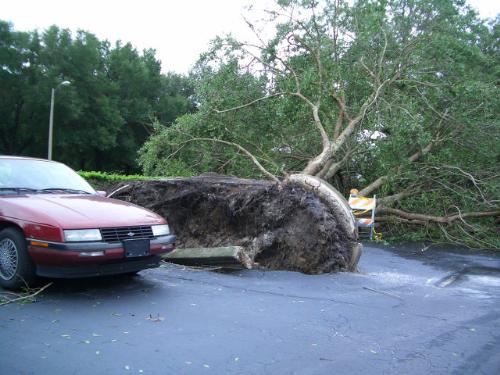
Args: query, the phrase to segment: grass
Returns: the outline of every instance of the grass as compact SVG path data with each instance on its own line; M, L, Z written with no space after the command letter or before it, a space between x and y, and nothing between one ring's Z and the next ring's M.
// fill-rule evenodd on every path
M140 175L123 175L111 173L102 172L94 171L78 171L79 175L87 180L97 180L111 182L118 182L136 180L145 180L159 178L155 177Z

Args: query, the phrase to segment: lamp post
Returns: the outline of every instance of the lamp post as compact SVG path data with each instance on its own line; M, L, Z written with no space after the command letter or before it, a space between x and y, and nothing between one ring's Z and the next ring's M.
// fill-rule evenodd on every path
M52 88L51 93L51 101L50 110L49 125L48 146L48 160L52 160L52 155L53 133L53 119L54 103L55 91L61 86L65 86L70 85L71 81L64 81L60 83L54 88Z

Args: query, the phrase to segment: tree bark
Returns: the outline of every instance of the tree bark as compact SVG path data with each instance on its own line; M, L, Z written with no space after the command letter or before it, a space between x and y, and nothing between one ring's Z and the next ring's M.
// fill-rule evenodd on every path
M359 195L364 196L369 195L376 190L388 179L389 175L385 175L378 178L372 182L360 191L359 190ZM407 159L411 162L414 162L418 160L423 156L429 153L432 149L434 145L434 142L430 142L430 143L423 148L423 149L416 152ZM396 175L399 171L401 166L398 166L395 171Z
M436 216L424 214L414 213L407 212L399 209L390 208L382 206L377 208L377 214L387 214L395 216L399 218L405 219L409 221L418 221L419 223L423 223L434 222L444 224L449 224L459 219L472 218L487 217L491 217L500 216L500 210L492 211L473 212L463 213L445 216Z

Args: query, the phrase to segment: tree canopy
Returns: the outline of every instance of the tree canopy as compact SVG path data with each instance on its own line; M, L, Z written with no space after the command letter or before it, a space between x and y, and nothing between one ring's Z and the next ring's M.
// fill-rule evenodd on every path
M191 85L188 78L174 74L162 75L160 62L156 59L154 50L137 51L131 44L118 42L112 47L108 41L100 41L92 33L80 31L73 35L70 31L53 26L42 33L15 31L9 23L0 20L0 153L47 157L47 145L51 89L56 88L54 115L54 140L53 151L54 159L64 162L78 169L116 171L127 173L138 172L137 151L153 130L151 124L155 118L165 125L171 124L176 117L194 110ZM65 80L72 82L67 86L58 86Z
M209 51L201 57L192 73L198 112L180 117L170 128L159 127L142 149L140 159L146 173L161 174L167 166L174 165L186 173L199 173L207 170L247 177L283 177L296 170L331 181L344 194L354 187L363 195L377 194L381 199L379 209L380 221L390 221L394 230L410 239L426 237L478 247L500 247L495 226L498 222L500 189L498 166L500 161L499 92L499 18L486 22L460 0L359 0L353 3L339 0L278 0L275 7L262 13L251 11L246 21L256 36L256 42L239 41L229 36L217 38ZM274 29L271 38L262 30Z

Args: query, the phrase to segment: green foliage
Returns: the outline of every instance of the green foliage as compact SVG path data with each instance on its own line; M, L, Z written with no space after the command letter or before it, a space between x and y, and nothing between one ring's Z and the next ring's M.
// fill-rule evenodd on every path
M165 128L156 123L154 133L141 149L139 160L146 174L162 174L174 168L182 176L193 175L208 171L245 177L256 177L260 175L251 161L235 153L236 149L216 142L202 141L193 141L193 139L202 138L237 142L244 147L254 152L260 150L259 158L265 163L267 158L265 153L270 153L274 145L274 139L279 136L280 129L272 126L273 115L267 102L256 107L250 107L237 112L229 112L225 114L216 114L213 109L230 107L247 100L253 100L262 96L265 91L265 82L249 74L240 75L235 61L229 63L216 72L199 68L195 89L195 99L199 104L199 112L180 117L173 126ZM279 173L281 168L273 162L268 167ZM261 136L268 133L269 138Z
M110 182L117 182L137 180L146 180L154 177L150 177L141 175L122 175L113 173L109 173L96 171L78 171L78 174L82 177L88 180L94 180Z
M262 177L260 171L238 149L215 142L195 141L201 137L237 143L247 149L271 172L281 176L304 169L324 148L310 104L319 106L319 119L331 143L336 143L335 128L340 117L342 132L358 114L362 120L330 158L329 162L342 165L330 178L330 182L346 195L351 187L363 188L380 177L386 176L377 194L380 198L407 192L405 197L394 202L393 207L406 211L445 217L459 213L498 210L500 191L498 164L500 160L500 129L497 116L500 112L498 35L500 18L487 22L482 20L460 0L336 1L281 0L267 14L268 20L248 21L253 30L265 29L262 23L275 27L275 34L260 47L246 45L231 38L217 38L209 51L202 56L191 75L198 112L181 117L169 128L158 127L140 151L140 162L147 174L161 174L172 162L193 173L212 171L247 177ZM479 247L499 247L494 218L456 220L452 225L427 224L420 229L397 224L391 226L392 235L447 241Z
M190 98L192 91L190 81L185 77L173 74L163 75L153 50L146 50L141 53L128 43L123 45L119 42L113 47L106 41L100 41L91 33L80 31L73 35L67 30L51 27L41 34L34 32L15 32L10 24L0 21L0 153L43 157L47 156L47 140L51 89L56 88L54 115L54 139L53 154L56 159L79 169L118 170L127 173L138 172L137 151L149 135L151 119L157 118L165 125L169 125L177 116L194 111L194 104ZM58 86L64 79L72 83L68 86Z

